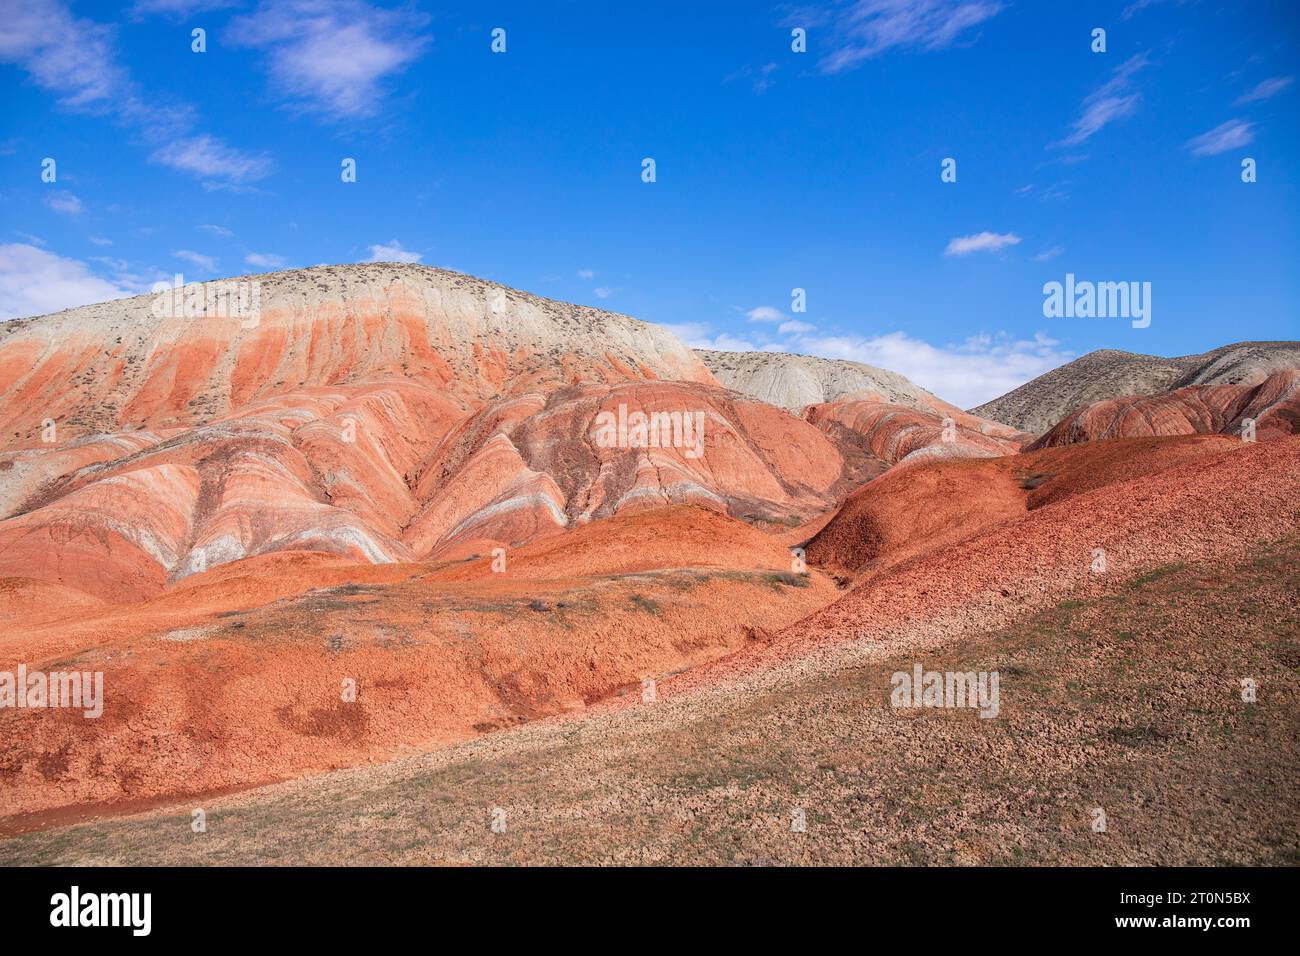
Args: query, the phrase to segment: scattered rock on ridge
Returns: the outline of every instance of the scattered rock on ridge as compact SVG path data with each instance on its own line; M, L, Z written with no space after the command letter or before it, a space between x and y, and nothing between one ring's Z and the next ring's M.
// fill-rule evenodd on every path
M1119 397L1098 402L1075 410L1032 445L1034 449L1102 439L1199 434L1240 434L1243 419L1254 419L1256 440L1266 440L1300 432L1300 368L1273 373L1256 385L1209 385L1191 386L1156 395Z
M974 413L1037 434L1044 433L1076 408L1114 397L1148 395L1192 385L1257 384L1273 372L1288 368L1300 368L1300 342L1285 342L1245 342L1227 345L1202 354L1168 358L1107 349L1095 351L1049 372L1000 397L970 410Z

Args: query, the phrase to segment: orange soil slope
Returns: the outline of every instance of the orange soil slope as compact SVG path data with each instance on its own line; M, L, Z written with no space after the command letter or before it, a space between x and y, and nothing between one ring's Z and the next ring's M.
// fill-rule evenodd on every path
M881 504L876 514L847 519L886 526L877 537L885 546L854 552L843 538L826 537L823 554L854 568L874 559L881 561L880 573L868 573L844 597L785 629L774 642L742 652L669 682L660 691L669 695L720 682L785 661L825 654L849 641L922 648L973 628L994 627L1067 596L1101 592L1101 574L1120 580L1169 564L1245 553L1260 542L1278 540L1300 527L1300 436L1255 444L1209 436L1187 439L1126 440L1074 446L1072 460L1055 449L1001 460L959 463L974 471L961 476L972 495L986 480L1005 515L992 508L988 525L957 541L934 547L908 540L906 522L915 518L915 507ZM1018 515L1002 475L1042 477L1043 464L1061 469L1058 484ZM952 462L917 466L940 471L935 483L951 479ZM1114 479L1102 484L1090 473L1093 460ZM1104 571L1095 572L1098 551L1104 553ZM901 515L899 529L887 525Z
M851 494L834 516L806 545L809 562L839 575L875 572L937 547L959 541L983 529L1022 517L1030 510L1098 488L1166 470L1182 462L1241 447L1241 441L1223 436L1186 436L1173 439L1137 439L1109 440L996 458L926 461L893 469Z
M508 552L504 572L493 572L491 556L432 568L420 565L350 566L324 555L269 555L197 575L149 603L89 609L74 598L62 619L11 629L0 641L0 669L103 671L105 688L104 716L91 720L69 710L0 710L0 812L10 827L30 825L28 815L69 806L157 798L243 786L393 755L406 747L442 743L541 716L575 710L626 687L639 698L642 681L715 659L796 620L835 597L835 586L820 575L792 575L789 551L769 536L729 517L691 507L675 507L615 518ZM357 682L357 700L344 702L341 689L346 678Z

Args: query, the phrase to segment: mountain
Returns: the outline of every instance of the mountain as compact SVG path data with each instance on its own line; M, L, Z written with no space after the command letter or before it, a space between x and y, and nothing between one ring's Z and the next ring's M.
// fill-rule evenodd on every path
M970 410L974 414L1005 423L1028 432L1043 433L1080 406L1118 397L1149 395L1194 385L1257 384L1274 371L1300 367L1300 342L1284 342L1245 342L1228 345L1200 354L1169 358L1106 349L1094 351L1047 373L991 401Z
M513 391L573 382L655 378L715 384L695 354L663 328L620 315L543 298L469 276L415 264L378 263L319 267L187 285L181 295L163 297L148 295L85 306L42 317L0 322L0 446L39 438L44 420L55 419L64 437L127 429L184 427L208 421L242 407L310 387L340 387L395 378L436 390L461 411L500 392L507 381ZM258 315L239 314L240 295L250 313L255 292Z
M865 396L910 408L942 413L956 409L897 373L856 362L769 351L753 352L733 352L697 350L697 354L721 384L758 400L797 413L807 406L835 402L845 398Z
M615 314L550 301L480 280L419 266L375 264L303 270L186 287L177 313L144 296L0 326L0 672L103 674L102 714L0 706L0 860L16 850L3 836L101 815L233 798L229 791L427 752L567 724L589 748L609 715L628 708L650 721L680 706L682 716L753 714L755 683L774 668L821 681L826 665L855 686L852 710L826 720L764 720L752 739L832 747L806 766L866 767L917 723L862 708L888 700L888 672L975 639L982 649L950 658L1005 669L1008 717L1052 729L1034 748L1005 747L1001 761L1052 753L1060 696L1021 712L1048 660L1003 654L1002 628L1027 612L1057 613L1084 598L1104 600L1105 646L1055 623L1030 638L1050 658L1043 635L1068 635L1085 661L1146 625L1115 616L1132 605L1129 581L1165 568L1251 555L1297 526L1300 439L1288 433L1296 377L1285 372L1257 385L1193 385L1147 409L1136 402L1083 415L1065 447L1021 452L1030 435L959 410L897 376L864 366L769 353L701 358L664 330ZM668 782L652 791L730 797L734 762L707 769L679 754L708 787ZM1070 775L1083 759L1129 759L1131 739L1084 739L1054 766ZM1216 433L1162 437L1201 416L1222 432L1245 412L1260 415L1258 444ZM888 654L880 683L864 686L861 655ZM989 802L1000 807L1038 778L1036 764ZM848 755L837 756L843 731L876 720ZM1099 442L1117 420L1124 435L1147 423L1153 436ZM1124 673L1095 689L1109 703ZM1186 615L1181 601L1137 602ZM1097 548L1109 556L1106 577L1093 570ZM1212 373L1233 374L1230 355ZM1206 675L1229 665L1201 660Z
M169 584L234 561L281 551L319 551L373 564L460 557L566 532L591 521L673 504L691 504L760 525L787 527L810 520L884 466L853 448L846 457L824 431L785 412L719 387L702 362L666 330L618 315L547 300L465 276L415 265L361 265L310 269L235 280L259 289L259 315L157 314L149 296L117 301L9 324L0 333L0 418L9 437L0 456L0 575L19 576L121 602L156 596ZM223 283L186 287L198 300Z
M1195 385L1147 396L1126 396L1094 403L1075 410L1032 444L1030 450L1104 439L1220 433L1241 436L1244 420L1254 421L1254 438L1261 441L1300 432L1300 368L1275 372L1256 385Z
M777 352L725 352L701 350L697 353L722 384L755 399L796 412L831 436L841 448L856 446L862 454L890 465L920 457L983 457L1014 453L1030 435L960 410L896 373L860 363Z

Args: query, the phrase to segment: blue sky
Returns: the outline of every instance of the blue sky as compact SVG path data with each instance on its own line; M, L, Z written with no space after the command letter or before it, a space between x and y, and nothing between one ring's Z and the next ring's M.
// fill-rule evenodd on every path
M0 204L0 319L141 292L179 271L192 281L324 263L407 258L671 326L692 345L784 349L887 366L968 407L1096 347L1183 355L1238 340L1297 338L1300 254L1297 83L1300 18L1294 2L879 0L768 6L755 2L612 4L605 2L391 4L358 0L76 2L0 0ZM1151 282L1151 326L1139 330L1122 318L1044 318L1042 285L1070 272L1082 280ZM357 160L357 182L341 182L342 158ZM806 289L807 312L792 313L791 289ZM807 53L791 50L793 27L807 30ZM1257 183L1241 182L1244 157L1257 161ZM957 182L941 182L941 161L957 160ZM207 52L191 52L193 28L206 30ZM492 29L506 30L506 53L491 52ZM56 159L57 182L41 181L43 158ZM1091 51L1095 27L1106 29L1106 52ZM655 159L656 182L642 182L643 158Z

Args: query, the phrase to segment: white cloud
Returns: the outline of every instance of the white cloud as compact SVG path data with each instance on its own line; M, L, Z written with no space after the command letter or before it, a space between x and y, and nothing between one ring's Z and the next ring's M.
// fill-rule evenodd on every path
M113 244L112 240L105 237L95 236L92 235L87 237L89 241L95 245L103 247L112 245Z
M191 264L204 271L210 273L216 272L217 268L217 263L215 259L209 256L190 250L183 249L172 252L175 257L191 263Z
M934 50L950 46L970 29L998 14L1004 6L1000 0L852 0L823 17L830 22L832 51L820 61L819 66L825 72L832 73L856 66L895 47ZM792 19L791 26L809 25Z
M1158 3L1167 2L1167 0L1136 0L1123 10L1121 15L1122 19L1127 21L1140 11ZM1185 0L1174 0L1177 4L1181 5Z
M422 254L403 249L400 242L396 239L392 239L389 244L378 244L369 246L370 257L363 262L385 262L418 263L422 258Z
M778 329L779 334L794 334L810 332L814 330L815 326L810 323L799 320L791 319L781 324Z
M200 224L197 228L208 232L220 238L230 238L234 235L233 231L223 226L210 224Z
M598 287L593 290L596 296L601 299L607 299L611 297L619 291L619 289L612 287Z
M0 63L12 63L25 70L37 85L55 94L64 108L110 117L139 132L144 141L154 146L156 158L175 154L184 159L186 151L173 149L175 141L200 139L207 142L209 151L223 156L222 168L244 168L265 161L249 158L211 138L194 136L195 112L188 104L147 99L118 58L114 27L74 16L66 4L55 0L6 1L0 11ZM180 162L168 164L191 173L196 170Z
M1293 76L1271 78L1262 81L1251 90L1237 99L1235 103L1239 105L1268 99L1289 86L1294 80Z
M1020 237L1012 233L1000 234L985 231L977 234L954 238L949 241L944 254L948 256L963 256L976 252L990 252L999 250L1007 246L1018 244L1022 241Z
M159 14L173 18L181 18L190 16L196 13L225 8L236 5L237 0L135 0L132 13L136 15Z
M264 157L254 157L225 145L208 135L204 134L172 141L154 152L151 159L169 167L194 174L200 177L225 182L241 183L261 179L269 173L271 166L270 161Z
M1190 140L1184 145L1196 155L1213 155L1248 144L1254 139L1253 124L1235 118L1226 122L1205 133Z
M587 280L593 279L596 274L595 270L589 269L581 269L576 272L578 277Z
M749 310L746 314L748 322L761 323L778 323L786 321L787 317L780 311L774 307L766 306L761 306Z
M75 216L82 212L83 207L80 199L72 193L66 190L54 190L47 195L44 201L47 206L56 212L64 215Z
M255 267L272 269L281 268L286 265L287 260L281 256L273 254L265 254L252 252L245 256L244 261L247 264Z
M1114 121L1128 116L1135 112L1141 100L1140 94L1132 89L1132 82L1135 75L1150 62L1145 54L1137 54L1127 59L1115 69L1110 79L1083 99L1081 114L1072 125L1072 132L1054 146L1074 146L1083 142Z
M772 86L773 81L771 77L780 66L774 62L770 62L758 68L747 65L733 74L724 77L723 83L730 83L739 79L752 79L751 87L754 93L762 95Z
M382 101L381 80L403 68L418 56L431 38L420 33L429 17L408 6L390 10L371 6L361 0L288 0L276 3L264 2L254 13L233 19L226 35L232 44L267 50L272 80L283 94L312 108L337 117L355 117L375 114Z
M46 314L77 306L130 296L136 293L94 276L83 262L68 258L25 244L0 245L0 320Z
M38 85L60 95L63 105L81 108L110 106L110 101L130 92L127 74L116 62L112 27L76 18L66 6L53 0L21 0L4 4L0 40L0 62L14 63L24 68Z
M88 259L105 267L110 271L109 279L114 285L130 290L131 294L136 295L150 291L154 283L162 281L173 282L175 273L167 274L156 268L147 266L141 266L121 258L106 256L93 256Z
M1062 246L1056 245L1032 257L1033 261L1040 262L1047 261L1060 255L1065 251Z
M734 336L725 332L714 335L707 324L698 322L686 322L688 323L664 324L663 326L692 348L725 351L755 351L759 348L754 342Z
M973 407L1000 395L1072 359L1073 355L1058 348L1060 343L1038 332L1032 339L1016 339L1005 333L975 336L959 344L936 346L900 331L871 337L854 334L820 334L808 323L790 319L793 328L779 330L786 336L781 342L758 342L723 332L715 334L707 323L693 322L664 325L692 348L728 351L780 351L861 362L901 374L944 399L963 408Z
M970 408L996 397L1070 360L1074 356L1057 348L1060 343L1039 333L1031 340L1017 340L1005 334L973 336L960 345L934 346L900 331L870 338L854 335L802 335L793 344L798 350L823 357L853 360L897 372L949 402L964 408Z

